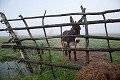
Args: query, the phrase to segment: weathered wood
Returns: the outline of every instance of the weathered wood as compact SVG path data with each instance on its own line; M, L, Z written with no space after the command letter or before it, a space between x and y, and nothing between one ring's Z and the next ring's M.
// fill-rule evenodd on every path
M107 25L105 21L104 25L105 23L105 27L106 37L108 37ZM110 46L109 37L107 40L108 48L110 48ZM111 62L113 62L112 57L112 55L110 51L109 53ZM102 15L104 20L106 20L104 13L103 15Z
M89 47L89 38L86 36L89 36L88 29L88 24L85 24L85 34L86 38L85 39L86 45L86 49L90 48ZM86 51L86 63L89 64L89 51ZM86 8L83 8L83 6L81 6L82 13L85 13ZM86 15L82 15L84 16L83 22L87 22L87 20Z
M114 40L120 40L120 37L113 37L107 36L109 37L104 36L100 36L88 35L89 36L81 35L65 35L68 37L73 37L74 36L75 37L86 38L99 39L103 39L107 40L105 39ZM12 40L13 43L19 41L32 40L43 40L47 38L48 39L58 38L62 38L62 36L60 35L56 36L51 36L39 38L25 38L13 41Z
M46 31L44 25L45 27L44 23L44 19L46 12L46 10L42 19L42 23L44 34L44 36L47 37ZM47 38L45 39L46 41L48 46L50 47L50 45L48 39Z
M14 30L20 30L33 29L46 28L60 27L61 25L63 27L75 25L79 25L92 24L97 24L106 23L104 22L109 23L113 23L120 22L120 19L107 19L105 20L97 20L84 22L70 23L54 24L48 25L41 26L43 25L39 26L31 26L27 28L25 27L14 28L8 29L0 29L0 31Z
M34 44L35 42L35 46L38 46L36 40L34 40L32 34L29 29L27 29L29 35L31 39L33 39ZM38 60L42 61L42 55L39 49L37 49L38 56ZM22 15L19 15L19 16L23 21L26 27L28 28L28 25L26 21L25 20ZM39 65L39 70L40 72L39 73L41 76L42 72L42 65L43 64Z
M36 49L47 50L51 50L64 51L62 50L67 51L65 50L70 51L95 51L108 52L120 51L120 48L87 48L89 49L83 48L70 48L56 47L43 47L37 46L39 47L33 46L24 46L10 45L3 45L5 44L1 45L1 48L5 48L18 49Z
M13 30L9 30L9 29L13 29L12 28L9 22L8 22L6 17L4 13L0 13L2 19L6 19L6 21L4 22L9 32L9 33L11 36L13 40L18 40L18 38L16 34ZM23 49L19 49L20 53L22 58L27 59L29 59L27 55L25 50ZM33 70L30 64L31 63L25 63L26 68L32 73L33 73ZM21 41L18 41L17 43L16 41L16 45L22 46L22 45Z
M46 31L44 27L44 17L45 19L46 9L44 15L42 19L42 24L45 37L47 37ZM52 63L51 54L50 49L49 51L49 59L50 63ZM53 77L55 77L54 71L53 70L53 66L50 66L52 71ZM47 38L45 39L46 41L49 48L50 46L48 39Z
M70 13L60 14L52 15L48 15L44 16L45 18L48 17L59 17L63 16L76 15L98 15L110 13L116 12L120 12L120 9L116 9L112 10L107 10L102 12L98 12L84 13ZM34 17L24 17L24 19L32 19L39 18L43 18L43 16L36 16ZM8 21L18 21L23 19L8 19ZM0 21L1 23L3 20Z
M21 62L27 62L35 64L42 64L50 66L58 67L70 69L80 70L81 68L81 66L73 66L60 64L57 64L44 61L37 61L33 60L35 61L32 60L20 58L15 57L11 56L2 56L3 58L7 58L15 60L19 60Z

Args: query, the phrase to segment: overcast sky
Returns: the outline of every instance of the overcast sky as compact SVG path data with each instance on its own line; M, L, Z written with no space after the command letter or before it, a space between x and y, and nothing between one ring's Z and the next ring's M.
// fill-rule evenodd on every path
M42 16L44 13L46 9L47 11L46 15L53 14L71 13L74 12L81 12L80 7L82 5L86 8L86 12L95 12L108 10L115 9L120 9L120 0L0 0L0 12L4 12L8 19L19 18L18 15L23 15L25 17L38 16ZM68 22L69 22L69 17L65 17L63 18L50 18L46 19L45 17L45 24L63 23ZM105 33L104 27L104 23L103 25L90 25L89 29L89 33ZM108 32L111 33L120 33L120 23L116 23L114 24L107 24L108 28ZM29 26L37 25L41 25L41 19L38 19L34 20L27 20ZM23 27L24 25L21 20L16 22L10 22L13 28L14 27ZM47 34L53 33L56 34L60 34L60 30L57 28L48 29L47 30ZM120 11L119 13L105 15L107 19L112 18L120 18ZM87 19L90 20L103 19L102 16L88 16ZM43 31L41 30L31 30L34 35L36 35L39 31L39 34L43 34ZM81 16L73 16L73 19L77 21L79 20ZM17 34L21 35L21 32L27 35L27 32L25 31L17 31ZM81 32L84 33L84 28L85 27L81 26ZM0 23L0 28L5 28L5 26L4 25ZM6 34L0 31L0 36L2 36ZM70 27L68 28L64 28L64 30L66 30L70 29Z

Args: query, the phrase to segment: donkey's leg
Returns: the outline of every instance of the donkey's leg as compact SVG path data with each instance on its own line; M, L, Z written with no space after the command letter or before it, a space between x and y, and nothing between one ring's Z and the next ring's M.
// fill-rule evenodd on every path
M64 48L67 48L67 45L64 41L62 44ZM63 51L63 52L65 55L66 57L67 55L67 51Z
M71 62L71 50L67 52L69 52L69 59Z
M71 62L71 50L68 51L69 55L69 59ZM67 42L67 47L70 48L70 44L69 46L70 42Z
M77 61L76 52L75 50L74 53L74 60Z
M65 51L65 56L67 56L67 51Z
M77 61L76 51L74 51L74 60ZM75 49L77 45L77 42L78 44L80 40L78 39L77 38L75 45Z
M66 49L67 47L67 45L65 43L63 44ZM65 56L67 56L67 51L63 51L65 52Z

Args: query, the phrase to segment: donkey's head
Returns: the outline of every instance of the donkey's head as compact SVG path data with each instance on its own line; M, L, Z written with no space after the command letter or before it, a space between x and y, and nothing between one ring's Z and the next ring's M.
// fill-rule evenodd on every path
M80 33L81 27L78 25L73 25L71 29L72 30L74 31L74 35L79 35ZM77 23L77 22L73 20L72 16L70 16L70 22L73 23Z

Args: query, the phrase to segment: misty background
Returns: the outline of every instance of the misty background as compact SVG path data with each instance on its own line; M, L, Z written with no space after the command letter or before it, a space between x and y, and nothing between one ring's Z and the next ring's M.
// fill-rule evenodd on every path
M0 12L6 13L5 14L8 19L21 18L17 16L21 15L20 14L24 17L41 16L43 16L46 9L46 15L56 14L71 13L81 12L80 6L82 5L82 6L86 8L86 12L99 12L107 10L118 9L120 9L120 0L0 0ZM50 24L68 23L70 22L70 18L69 16L65 16L67 17L45 18L45 25ZM89 34L105 34L104 24L93 24L95 25L90 25L88 26L89 30ZM107 23L108 33L113 34L120 34L120 23L109 23L108 25ZM47 28L46 31L48 36L56 35L60 35L60 28ZM42 19L32 19L28 20L28 19L26 20L29 26L35 26L42 25ZM116 12L118 13L114 13L106 14L106 19L120 19L120 12ZM25 27L24 23L21 21L10 21L11 26L15 28L20 27ZM36 36L43 36L44 34L43 29L32 29L34 30L30 30L33 35ZM87 16L87 20L89 21L94 20L103 20L103 17L100 15L94 15L96 16L90 15L92 16ZM15 30L16 34L20 36L27 36L28 34L26 30ZM72 16L75 21L77 21L81 18L80 14L78 17L78 15L76 16ZM0 31L0 36L10 36L7 33L2 31L1 33ZM85 34L85 30L82 24L81 26L81 34ZM7 27L5 25L0 23L0 29L3 29ZM64 30L68 30L72 27L70 26L66 27L63 27L63 32Z

